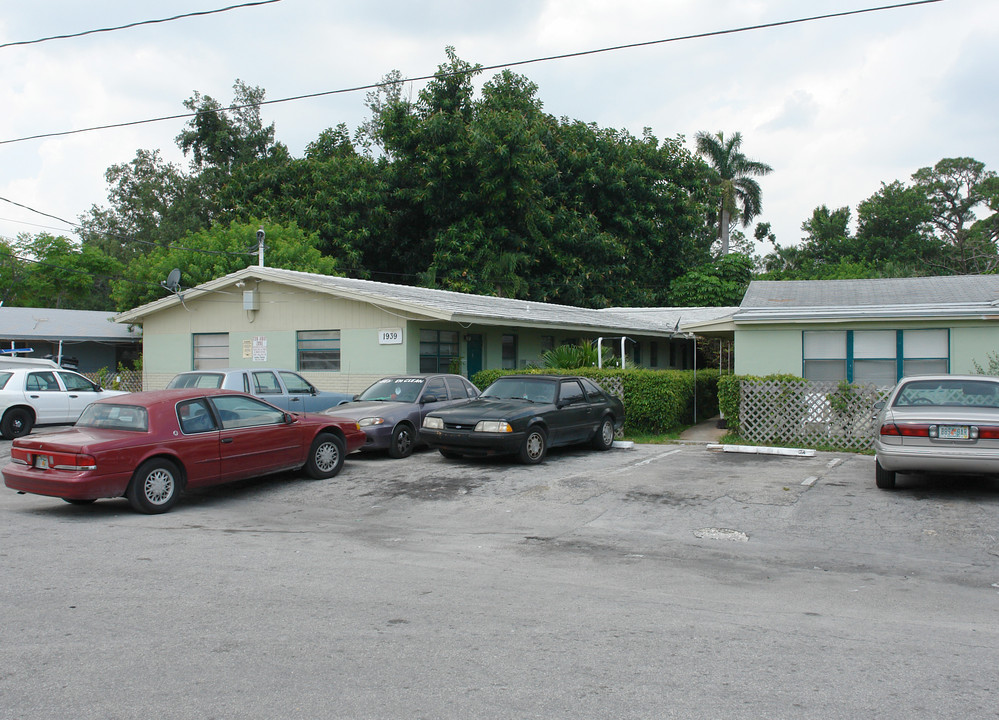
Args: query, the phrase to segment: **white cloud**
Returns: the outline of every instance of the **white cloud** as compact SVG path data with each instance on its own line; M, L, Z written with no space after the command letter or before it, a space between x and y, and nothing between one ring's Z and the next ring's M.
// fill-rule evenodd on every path
M819 204L854 207L881 186L947 156L970 155L999 170L999 138L994 131L999 99L995 70L999 33L999 4L992 0L951 0L930 5L639 48L514 68L537 83L547 112L640 134L646 126L661 138L707 131L743 132L745 154L773 165L775 173L763 179L764 220L771 222L782 245L798 240L800 225ZM393 68L410 77L432 73L445 59L444 46L454 44L460 58L485 65L857 9L855 0L569 0L516 0L485 2L385 0L380 3L284 3L69 40L1 49L5 82L0 85L0 139L182 113L182 102L196 90L228 102L234 79L265 88L269 99L376 83ZM173 121L0 146L0 195L70 220L107 199L103 173L111 164L129 161L139 148L159 148L169 161L185 162L173 141L185 122ZM121 0L50 0L44 3L12 3L0 19L0 43L205 9L193 0L173 2L168 11ZM277 138L297 154L324 129L344 121L353 129L367 117L363 91L265 107L264 119L276 122ZM50 221L0 202L0 235L11 236Z

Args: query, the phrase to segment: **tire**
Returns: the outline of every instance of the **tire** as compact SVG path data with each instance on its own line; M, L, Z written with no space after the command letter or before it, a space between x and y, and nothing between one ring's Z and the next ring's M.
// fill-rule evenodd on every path
M176 464L167 459L152 459L142 464L132 477L126 494L133 509L146 514L156 514L168 512L177 502L181 488L181 473Z
M454 460L462 459L463 455L452 451L441 448L439 452L444 458Z
M96 502L96 499L79 499L63 498L64 501L72 505L82 506L92 504Z
M539 464L544 458L547 451L547 438L543 429L538 426L533 426L528 429L518 454L519 460L525 464Z
M896 481L896 472L885 470L876 458L876 470L875 474L876 486L881 489L890 490L895 489Z
M415 438L413 428L409 425L405 423L400 423L393 431L388 451L390 457L398 459L409 457L413 452L415 447Z
M608 416L603 418L600 427L594 436L592 442L593 447L597 450L602 451L608 450L612 447L614 440L614 426L612 418Z
M320 433L313 442L310 448L308 459L305 468L309 476L314 479L328 479L337 475L343 466L345 454L345 445L341 439L330 433Z
M28 410L24 408L12 408L7 410L0 422L0 435L3 439L10 440L29 434L33 427L34 421L32 413Z

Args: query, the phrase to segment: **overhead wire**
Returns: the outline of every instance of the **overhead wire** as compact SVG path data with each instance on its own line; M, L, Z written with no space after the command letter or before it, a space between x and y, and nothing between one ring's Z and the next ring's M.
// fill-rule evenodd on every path
M259 0L255 2L249 2L209 11L199 11L172 16L167 18L139 21L118 26L101 28L67 34L39 38L34 40L9 42L0 44L0 49L18 46L22 46L52 41L81 37L92 34L111 32L142 26L170 22L181 19L210 15L245 8L281 2L281 0Z
M721 36L870 13L938 3L945 0L911 0L907 2L826 14L720 30L573 52L517 61L512 61L485 66L478 65L470 69L420 76L305 94L258 102L232 105L225 109L232 111L267 105L272 105L388 87L406 83L429 81L435 79L527 65L676 42ZM63 131L43 133L0 141L2 145L110 129L114 129L195 117L217 111L205 111L181 113L140 120L121 122Z

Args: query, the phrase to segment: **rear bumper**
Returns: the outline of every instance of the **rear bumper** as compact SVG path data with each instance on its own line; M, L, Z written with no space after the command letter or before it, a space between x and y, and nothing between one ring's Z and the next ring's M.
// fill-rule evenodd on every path
M91 472L73 472L54 470L42 470L23 465L11 463L5 466L2 471L5 484L8 488L21 492L60 498L84 500L124 496L132 475L127 473L109 475L103 474L96 475Z
M875 440L876 459L885 470L906 473L999 474L999 450L990 450L976 449L969 446L945 445L930 447L909 447L898 445L887 445Z

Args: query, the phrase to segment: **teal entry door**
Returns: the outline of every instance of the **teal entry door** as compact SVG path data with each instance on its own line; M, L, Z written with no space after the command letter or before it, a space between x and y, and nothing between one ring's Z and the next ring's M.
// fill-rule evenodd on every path
M467 336L467 378L471 378L483 369L482 361L483 345L483 336L480 334L471 334Z

